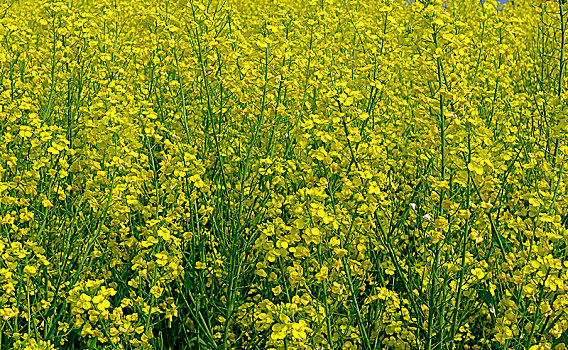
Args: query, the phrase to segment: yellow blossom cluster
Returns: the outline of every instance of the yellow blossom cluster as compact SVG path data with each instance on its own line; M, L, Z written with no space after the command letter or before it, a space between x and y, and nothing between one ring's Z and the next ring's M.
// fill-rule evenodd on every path
M566 84L568 5L562 0L515 0L503 5L494 0L98 0L0 0L0 349L281 349L566 349L568 342L568 195L567 190L568 120Z

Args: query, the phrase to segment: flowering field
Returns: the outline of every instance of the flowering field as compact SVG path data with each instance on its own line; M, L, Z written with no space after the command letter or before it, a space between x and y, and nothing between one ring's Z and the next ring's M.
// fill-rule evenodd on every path
M566 86L566 11L565 1L521 0L502 6L494 0L425 0L409 2L398 0L74 0L62 1L2 0L0 12L0 349L519 349L565 349L568 338L568 203L566 167L568 120Z

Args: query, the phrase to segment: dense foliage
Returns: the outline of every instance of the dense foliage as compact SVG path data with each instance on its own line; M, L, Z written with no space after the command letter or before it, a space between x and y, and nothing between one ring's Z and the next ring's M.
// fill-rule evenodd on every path
M501 7L496 1L284 0L72 0L64 1L0 0L0 349L565 349L568 342L567 176L563 176L568 151L565 76L566 10L564 1L517 0Z

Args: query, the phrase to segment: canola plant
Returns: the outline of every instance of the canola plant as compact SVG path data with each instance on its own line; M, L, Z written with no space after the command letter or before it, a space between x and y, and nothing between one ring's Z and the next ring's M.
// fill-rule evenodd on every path
M568 338L568 230L567 168L566 21L568 6L563 0L516 0L504 5L492 0L118 0L2 0L0 8L0 349L425 349L565 349Z

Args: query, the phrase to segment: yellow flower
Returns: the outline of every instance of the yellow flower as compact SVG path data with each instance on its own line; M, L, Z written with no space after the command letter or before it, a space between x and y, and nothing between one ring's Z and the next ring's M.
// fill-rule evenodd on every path
M29 276L33 276L37 274L37 268L35 266L27 265L26 265L23 270L26 275Z
M280 340L286 338L289 327L285 324L277 323L272 326L272 332L270 336L273 340Z
M472 275L476 277L478 280L482 280L484 278L485 274L485 273L482 268L475 268L471 270Z
M150 290L150 292L155 298L159 298L162 294L164 290L160 286L156 285L157 286L153 286Z
M160 228L157 232L158 236L164 239L164 241L168 242L171 241L171 235L170 230L169 230L166 228Z
M509 327L507 326L503 326L502 328L498 328L497 330L497 334L495 336L495 340L501 344L503 345L508 340L513 338L513 333Z
M483 166L478 163L472 162L470 163L469 163L467 167L470 171L475 173L479 175L482 175L484 171L483 168Z
M107 309L111 306L110 302L106 299L96 305L96 307L99 311L103 311Z
M272 288L272 291L275 296L277 296L282 293L282 289L281 286L276 286Z

